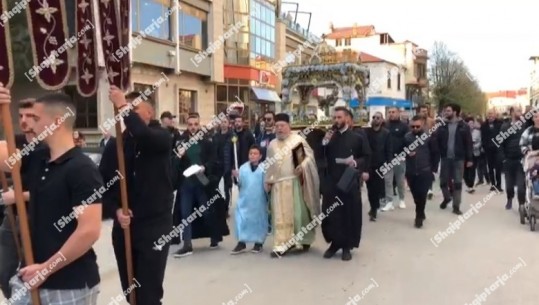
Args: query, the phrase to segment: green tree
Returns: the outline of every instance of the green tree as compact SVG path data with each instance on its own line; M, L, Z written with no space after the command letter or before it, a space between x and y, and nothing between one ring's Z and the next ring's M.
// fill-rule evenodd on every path
M435 42L431 54L429 71L431 84L430 85L434 103L437 105L439 111L441 111L445 103L455 103L460 105L463 112L475 114L480 114L484 113L486 103L487 103L486 97L483 93L477 81L472 75L465 63L453 52L449 50L443 42Z

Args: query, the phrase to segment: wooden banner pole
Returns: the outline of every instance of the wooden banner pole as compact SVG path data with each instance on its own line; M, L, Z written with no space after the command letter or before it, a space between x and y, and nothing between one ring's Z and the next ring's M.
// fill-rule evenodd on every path
M16 202L16 206L19 219L19 224L23 249L24 259L26 265L30 265L35 264L32 246L27 212L26 209L26 205L23 196L22 180L20 171L21 165L19 160L13 165L12 172L12 176ZM9 104L2 104L0 107L2 118L2 122L8 148L9 155L15 155L17 152L15 142L15 138L11 113ZM36 289L31 291L32 301L32 305L40 305L39 291Z
M129 287L134 287L134 273L132 257L132 245L131 240L130 227L124 228L124 236L127 267L127 274L129 283ZM123 140L122 133L121 122L117 121L115 125L116 135L116 143L118 163L118 167L120 174L124 177L126 177L125 161ZM128 197L126 179L120 179L121 204L124 215L129 215ZM129 303L132 305L136 305L135 289L130 291L129 298ZM114 106L114 111L115 117L119 117L119 110Z

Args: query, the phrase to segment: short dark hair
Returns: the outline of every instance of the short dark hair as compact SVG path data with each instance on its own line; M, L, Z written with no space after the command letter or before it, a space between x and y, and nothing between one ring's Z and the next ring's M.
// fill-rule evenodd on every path
M51 110L55 107L57 111L59 107L64 109L61 110L64 111L64 115L67 114L65 110L71 114L65 118L64 122L65 122L69 128L73 128L76 120L76 108L70 96L66 94L62 93L50 93L52 94L47 94L36 99L34 103L37 104L43 104L45 108ZM60 114L59 112L54 114Z
M350 117L351 119L353 116L350 110L347 108L343 106L338 106L334 108L334 112L341 111L345 112L346 116Z
M153 106L155 105L154 101L141 92L133 91L125 95L127 102L133 102L137 100L140 100L141 102L145 102Z
M37 99L31 98L27 98L29 99L24 99L19 102L19 109L27 109L32 108L36 100Z
M454 103L449 103L444 105L444 109L449 108L450 108L454 111L455 111L457 116L459 116L461 112L461 108L458 104Z
M424 104L421 104L417 106L417 110L420 111L422 109L427 109L427 110L429 109L428 105Z
M198 112L192 112L188 114L188 118L200 118L200 116Z
M267 111L264 113L264 117L266 114L271 114L274 119L275 117L275 112L273 111Z
M419 121L424 122L424 120L423 116L419 115L414 115L411 120L412 121Z
M250 146L249 150L253 150L254 149L258 150L260 154L262 154L262 150L260 146L256 144L254 144Z

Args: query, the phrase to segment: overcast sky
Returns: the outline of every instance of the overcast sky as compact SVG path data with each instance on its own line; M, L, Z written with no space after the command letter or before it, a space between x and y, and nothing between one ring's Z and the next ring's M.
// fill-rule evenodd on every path
M410 40L429 51L436 40L445 42L449 48L460 56L471 70L472 75L478 79L483 91L512 90L529 86L531 69L529 57L533 55L539 56L539 1L535 0L490 1L462 0L445 1L433 0L385 0L369 1L347 0L290 0L299 3L299 10L312 12L311 31L318 35L329 32L329 25L332 21L335 27L373 24L378 32L389 32L395 41ZM307 27L308 15L299 14L298 21L302 26ZM295 10L295 5L283 3L283 11Z

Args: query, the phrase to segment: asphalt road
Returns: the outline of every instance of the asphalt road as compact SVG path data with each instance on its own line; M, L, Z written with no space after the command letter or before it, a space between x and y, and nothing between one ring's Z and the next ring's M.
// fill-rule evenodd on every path
M219 305L223 304L262 305L272 304L287 305L307 304L330 305L362 304L379 305L454 305L477 304L505 305L509 304L538 305L539 245L539 232L530 232L529 226L520 225L516 209L505 211L505 194L489 195L488 187L481 187L474 195L463 194L462 212L468 211L470 204L485 201L485 205L472 213L456 228L457 217L448 210L439 210L441 194L437 194L427 207L427 219L423 229L413 228L414 206L409 192L406 199L407 209L382 213L376 223L364 222L361 246L353 252L353 261L343 262L338 255L329 261L321 257L327 246L319 231L312 250L307 254L276 259L270 259L270 238L263 253L257 254L247 253L235 256L229 254L236 242L230 235L218 250L209 250L209 240L196 241L194 255L181 259L170 258L166 273L164 305ZM123 296L116 273L112 269L102 279L99 304L128 304L124 301L117 303L113 300ZM363 194L364 216L368 210L367 195ZM443 236L440 232L452 227L454 231ZM107 263L112 263L109 255Z

